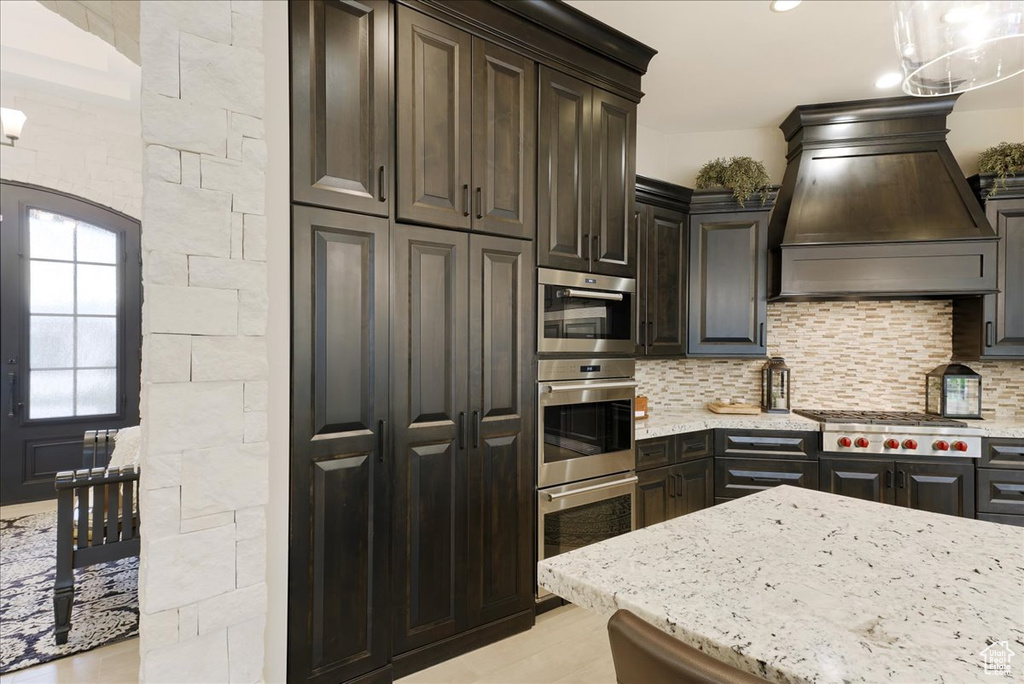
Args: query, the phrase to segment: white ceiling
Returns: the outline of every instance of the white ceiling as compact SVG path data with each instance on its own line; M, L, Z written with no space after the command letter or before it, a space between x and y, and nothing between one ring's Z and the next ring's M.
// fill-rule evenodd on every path
M638 115L640 125L665 133L719 131L777 126L796 105L902 95L899 85L884 91L873 84L882 73L899 70L892 25L892 3L887 1L812 0L787 13L772 13L767 0L737 1L566 0L571 5L658 50L643 81L644 96ZM956 111L1024 107L1024 74L960 96Z

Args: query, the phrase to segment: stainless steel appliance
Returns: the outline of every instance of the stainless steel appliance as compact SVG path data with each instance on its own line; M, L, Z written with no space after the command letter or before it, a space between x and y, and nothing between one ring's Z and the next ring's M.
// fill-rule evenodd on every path
M538 484L540 488L631 470L634 466L634 438L635 362L631 359L546 359L538 361Z
M538 352L542 354L553 353L603 354L610 353L633 354L635 346L633 319L634 320L636 284L633 279L539 268L538 273Z
M797 410L796 413L821 422L822 448L824 452L852 455L862 454L964 458L979 458L982 454L982 431L968 426L963 422L925 413L890 411L829 411Z

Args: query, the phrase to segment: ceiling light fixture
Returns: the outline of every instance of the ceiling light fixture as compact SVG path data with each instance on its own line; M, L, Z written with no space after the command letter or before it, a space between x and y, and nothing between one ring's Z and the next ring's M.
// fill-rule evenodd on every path
M881 89L888 89L900 85L903 79L902 73L894 71L895 72L887 72L876 79L875 83L875 87Z
M801 4L802 0L772 0L770 3L770 9L775 12L780 13L789 11L795 8Z
M909 95L925 97L962 93L1007 79L1024 72L1024 0L1004 1L961 0L953 1L911 1L899 0L893 3L896 42L903 72L902 90Z
M14 109L0 107L0 126L2 126L3 135L11 142L6 142L0 141L0 144L13 147L16 140L20 138L23 126L27 118L22 111Z

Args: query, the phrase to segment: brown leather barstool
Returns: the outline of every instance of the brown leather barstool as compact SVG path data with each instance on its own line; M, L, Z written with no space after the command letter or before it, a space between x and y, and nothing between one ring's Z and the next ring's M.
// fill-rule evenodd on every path
M738 669L720 661L686 644L648 623L627 610L618 610L609 620L608 629L617 682L621 684L765 684L766 680Z

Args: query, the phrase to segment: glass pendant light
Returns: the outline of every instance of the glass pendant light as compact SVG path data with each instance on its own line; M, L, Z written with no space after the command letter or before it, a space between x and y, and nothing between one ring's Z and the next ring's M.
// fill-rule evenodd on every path
M995 83L1024 72L1024 1L898 1L894 2L896 41L903 70L903 91L910 95L926 97L961 93Z

